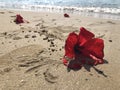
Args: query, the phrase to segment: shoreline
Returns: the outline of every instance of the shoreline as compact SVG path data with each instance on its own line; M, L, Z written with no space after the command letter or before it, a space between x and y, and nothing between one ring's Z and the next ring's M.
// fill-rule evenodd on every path
M13 8L0 8L1 9L5 10L9 9L7 10L23 11L37 12L41 12L56 13L60 13L58 14L64 13L75 14L83 16L87 16L85 17L90 16L96 18L107 19L116 20L120 20L120 14L119 10L120 12L119 8L118 10L115 8L111 9L113 8L107 8L93 7L66 7L54 6L36 5L35 6L33 5L28 6L24 5L18 8L19 9L15 8L17 9ZM116 12L117 11L119 12Z

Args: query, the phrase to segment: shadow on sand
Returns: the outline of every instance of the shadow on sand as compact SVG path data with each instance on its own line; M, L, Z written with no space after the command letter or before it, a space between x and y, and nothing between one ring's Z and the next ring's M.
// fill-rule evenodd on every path
M104 72L104 71L98 69L94 66L86 64L82 65L82 67L78 69L73 69L67 68L67 71L70 72L71 70L75 71L79 71L83 66L89 73L92 67L98 74L105 76L103 77L107 77L107 76ZM104 60L104 64L108 64L108 61L106 60Z

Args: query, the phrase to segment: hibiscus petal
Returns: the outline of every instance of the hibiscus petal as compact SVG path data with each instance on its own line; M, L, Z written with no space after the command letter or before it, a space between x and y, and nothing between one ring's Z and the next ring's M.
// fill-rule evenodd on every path
M68 17L66 18L70 17L66 12L64 15L64 17Z
M90 32L83 27L82 28L81 26L79 35L78 40L79 46L83 46L86 42L94 37L94 34Z
M16 21L15 19L16 24L24 23L23 18L20 14L19 14L16 15Z
M65 46L65 56L69 57L70 58L74 58L75 57L75 53L74 48L77 43L78 39L78 35L73 32L74 33L70 33L66 41Z
M82 54L84 54L86 56L90 56L90 54L98 58L102 59L104 56L104 50L103 52L104 48L104 43L102 39L95 38L90 40L89 40L82 46L85 47L81 50Z
M82 66L81 63L77 62L79 61L73 60L69 62L68 68L73 69L81 69Z

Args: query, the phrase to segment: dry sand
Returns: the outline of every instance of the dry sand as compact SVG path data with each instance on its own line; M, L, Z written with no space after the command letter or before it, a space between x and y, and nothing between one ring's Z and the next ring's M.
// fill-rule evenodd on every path
M4 10L0 10L0 90L119 90L120 88L120 55L119 57L120 49L120 30L119 32L120 26L120 21L100 19L89 17L83 17L79 15L70 15L70 18L63 18L63 14L49 13L28 12L18 11ZM107 60L105 64L94 66L96 67L85 66L81 69L77 71L72 71L68 72L66 67L62 64L61 59L64 54L64 48L65 40L67 36L70 32L75 31L79 32L79 28L82 26L85 27L96 35L96 37L99 37L103 39L105 43L105 47L104 49L105 55L104 59ZM18 25L13 22L16 14L21 14L24 18L31 23L25 23Z

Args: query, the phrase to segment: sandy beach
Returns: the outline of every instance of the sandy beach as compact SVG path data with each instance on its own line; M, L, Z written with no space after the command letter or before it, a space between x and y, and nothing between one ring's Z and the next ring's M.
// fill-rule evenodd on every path
M0 10L0 67L0 90L119 90L120 88L120 69L119 71L120 65L120 55L119 57L120 49L120 24L119 20L104 19L89 17L84 17L80 15L74 14L69 14L71 18L65 18L62 13L58 13L36 12L19 11L5 10ZM66 66L63 65L61 60L64 54L64 49L65 41L69 33L74 31L79 32L80 27L84 27L95 34L95 36L103 39L105 46L104 51L105 55L104 60L107 61L103 64L94 67L86 66L82 67L80 70L76 71L72 70L68 73ZM26 19L31 23L16 24L14 21L16 14L22 15Z

